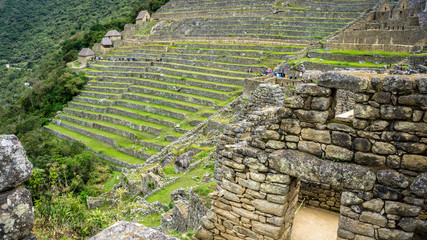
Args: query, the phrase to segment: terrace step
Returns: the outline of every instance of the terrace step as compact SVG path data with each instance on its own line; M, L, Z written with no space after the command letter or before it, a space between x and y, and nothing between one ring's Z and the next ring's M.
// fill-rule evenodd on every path
M191 106L189 106L182 101L175 101L171 102L171 101L164 100L165 98L154 97L149 95L150 94L142 94L140 93L145 93L144 89L135 87L134 87L129 90L132 92L124 94L122 99L126 99L133 100L141 102L150 103L176 108L186 110L192 112L197 112L198 108Z

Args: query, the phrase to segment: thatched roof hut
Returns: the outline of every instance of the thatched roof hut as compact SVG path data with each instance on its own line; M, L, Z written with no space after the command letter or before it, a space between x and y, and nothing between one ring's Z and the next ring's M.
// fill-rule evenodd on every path
M112 30L108 31L104 37L121 37L121 33L116 30Z
M79 53L78 56L80 57L84 57L93 56L96 54L89 48L83 48Z
M144 10L140 12L137 17L136 20L141 20L145 18L146 16L147 15L148 15L147 18L149 18L149 14L148 11Z
M113 44L111 40L109 39L111 38L105 37L104 37L101 42L101 45L104 46L113 46Z

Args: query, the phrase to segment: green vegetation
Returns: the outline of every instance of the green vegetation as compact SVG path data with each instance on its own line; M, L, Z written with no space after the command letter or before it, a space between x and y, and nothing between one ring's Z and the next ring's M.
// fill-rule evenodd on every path
M300 59L289 61L288 64L297 65L304 62L304 61L316 63L333 65L335 66L354 67L359 67L376 68L380 68L383 66L380 64L376 65L375 63L369 62L360 63L356 62L346 62L342 61L326 60L322 60L318 58L309 58L305 57Z
M376 51L367 51L347 50L331 50L327 51L323 50L315 50L318 52L328 53L337 54L357 55L363 55L367 56L380 55L387 57L393 57L397 56L402 57L407 57L411 55L411 53L392 52Z

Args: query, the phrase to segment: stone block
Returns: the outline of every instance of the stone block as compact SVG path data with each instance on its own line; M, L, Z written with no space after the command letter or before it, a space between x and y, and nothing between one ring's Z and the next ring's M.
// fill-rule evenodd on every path
M405 151L409 153L422 155L426 152L427 148L427 144L417 143L398 142L396 145L397 148Z
M362 166L351 164L346 164L322 160L310 154L294 150L279 150L269 155L269 159L268 161L270 168L279 172L296 177L302 177L313 182L320 182L338 187L339 188L343 188L363 190L371 190L376 179L376 175L368 168Z
M426 77L423 77L415 79L416 85L418 89L419 92L425 94L427 93L427 79Z
M398 201L402 199L403 197L403 195L397 190L386 186L380 185L375 185L373 193L374 193L374 197L379 198L386 200L394 200Z
M351 147L352 144L351 137L349 134L335 131L332 131L332 143L339 146L346 147Z
M396 150L395 146L389 143L381 142L375 142L372 148L372 152L376 154L384 155L388 155L395 154L397 150Z
M260 182L264 182L266 177L266 175L262 173L252 172L250 172L250 178L255 181Z
M255 191L258 191L260 188L260 184L259 182L248 179L243 179L239 178L238 181L239 184L244 187L251 189Z
M317 84L313 83L308 83L310 84L298 84L296 88L296 93L301 95L305 95L317 97L326 97L330 96L331 92L331 89L322 87Z
M286 206L282 204L271 203L271 202L264 200L256 199L252 201L252 205L259 211L265 213L271 214L275 216L283 216L286 210Z
M318 81L317 85L324 87L331 88L344 89L348 90L357 91L365 90L367 89L369 84L368 80L359 78L354 76L343 74L334 72L330 72L322 75Z
M266 145L266 148L277 149L281 149L285 148L286 143L282 141L270 140L269 140Z
M234 229L235 231L248 237L251 239L257 239L259 238L257 234L250 230L246 228L240 226L236 226Z
M263 129L265 130L260 133L261 138L265 140L279 140L280 136L280 134L276 131L271 130L267 130Z
M275 194L284 195L288 193L289 189L289 187L285 185L279 185L272 183L261 183L260 190L263 192Z
M246 188L244 188L238 184L231 182L225 179L223 179L222 182L222 184L220 184L221 187L229 191L238 195L242 195L244 193L245 189Z
M284 195L279 195L267 194L267 201L280 204L285 204L287 199L288 198Z
M355 138L352 144L352 148L359 151L365 152L369 152L371 149L372 144L371 144L369 140L364 138Z
M325 152L326 154L326 158L330 159L335 160L335 159L345 161L351 161L353 157L354 153L351 151L345 148L340 147L333 145L327 145Z
M17 137L13 135L2 135L0 138L0 192L12 189L23 184L27 180L31 177L33 166L28 160L24 149L22 145L19 141Z
M294 119L282 119L281 125L281 129L286 132L289 133L297 135L299 135L301 131L301 128L298 120Z
M341 215L339 221L339 228L350 232L367 236L372 237L374 237L374 227L370 224L361 222L357 220L346 217Z
M387 218L380 214L375 212L365 211L360 215L360 221L376 225L382 227L386 227L387 223Z
M400 121L396 121L394 125L394 129L398 131L407 132L420 132L426 134L427 134L427 123L419 122L410 122Z
M363 200L358 197L356 193L350 192L343 192L341 196L341 204L345 206L359 204L363 202Z
M382 209L384 205L384 201L381 199L373 199L368 201L367 201L362 204L363 207L368 210L375 212L381 212Z
M354 159L356 163L364 165L373 166L384 166L386 162L386 157L372 154L368 153L360 152L356 152Z
M291 180L289 175L281 174L268 173L267 177L267 181L269 181L275 183L279 183L288 185L289 184Z
M299 120L303 122L314 123L318 123L322 124L326 123L326 122L328 118L328 111L316 111L312 110L310 111L302 110L298 109L300 110L295 110L295 113Z
M411 108L409 107L400 106L388 105L382 105L380 108L381 117L382 119L393 120L410 120L413 112Z
M378 228L378 235L380 239L385 240L411 240L413 237L413 233L408 233L401 230L384 228L380 228L379 230Z
M409 79L397 77L398 76L391 76L383 79L380 83L380 89L386 92L404 92L409 90L413 90L415 87L415 81Z
M331 105L331 98L317 97L316 97L312 99L311 104L311 109L316 110L324 111L329 109Z
M418 221L422 221L416 218L410 217L404 217L399 221L398 226L401 227L404 231L409 232L414 232L416 229L418 225Z
M331 143L331 139L330 132L327 130L317 130L309 128L305 128L301 130L301 135L304 140L311 140L317 142L329 144Z
M398 98L398 100L399 104L406 105L415 106L426 107L427 105L427 95L415 94L412 95L402 96Z
M405 169L406 169L423 172L427 171L427 156L415 155L404 155L402 159L401 167Z
M289 108L296 108L294 109L302 108L304 107L304 103L305 101L303 97L299 96L293 96L284 100L284 106L285 106Z
M381 136L381 140L389 142L389 141L406 142L418 142L420 138L415 135L401 132L389 131L385 131L387 132L383 132Z
M387 121L378 120L371 123L373 124L369 126L369 130L372 131L382 131L386 129L389 125L389 122Z
M310 141L300 141L298 144L298 149L301 151L309 153L318 156L322 156L323 154L323 150L322 152L321 146L319 143Z
M259 216L256 214L252 212L242 208L235 207L233 206L232 208L233 212L243 217L254 220L258 220Z
M378 92L373 95L372 100L373 100L378 103L383 104L389 104L391 101L391 94L387 92Z
M421 210L421 206L416 206L400 202L390 201L386 201L385 204L385 212L388 214L392 214L401 216L412 217L417 217Z
M425 172L420 174L413 180L415 181L411 184L410 188L412 192L413 193L417 196L425 198L427 198L427 172L426 174Z
M407 188L409 185L409 179L404 175L394 170L386 169L382 169L384 170L378 170L377 174L377 178L379 182L380 183L387 186L401 188Z
M278 239L281 237L282 231L283 231L281 227L274 226L270 224L263 223L255 221L252 221L252 225L253 231L254 231L264 236L266 236L270 237L274 239Z
M354 117L364 119L378 119L380 116L380 110L377 108L373 107L369 105L355 104L354 111Z

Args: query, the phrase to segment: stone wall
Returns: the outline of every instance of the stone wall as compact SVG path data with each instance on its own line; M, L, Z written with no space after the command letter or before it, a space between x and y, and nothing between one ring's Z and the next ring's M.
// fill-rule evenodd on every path
M194 239L289 239L301 180L305 180L301 196L309 193L320 199L326 192L331 195L325 204L336 209L340 205L339 239L412 239L416 236L424 238L427 227L425 212L427 199L427 137L427 78L412 80L392 76L382 79L374 78L369 80L336 73L326 73L319 78L317 84L302 84L297 86L296 96L285 99L283 91L279 86L261 84L246 104L246 109L235 122L226 126L217 148L215 176L218 182L217 191L213 195L213 207L202 220L202 226L195 234ZM350 124L335 120L337 89L355 91L354 119ZM319 183L321 187L335 190L319 192L319 187L314 186L314 190L305 192L312 183Z
M31 233L34 223L33 205L32 202L31 194L24 186L24 182L31 177L33 166L28 160L24 148L15 135L0 135L0 221L0 239L24 239L28 240L37 238Z

